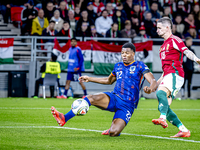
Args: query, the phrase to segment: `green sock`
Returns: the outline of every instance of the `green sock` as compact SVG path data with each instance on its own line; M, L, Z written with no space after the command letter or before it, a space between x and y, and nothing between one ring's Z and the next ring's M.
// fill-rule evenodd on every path
M169 106L167 114L167 120L175 126L179 128L179 126L183 125L182 124L178 117L177 116L171 109Z
M159 102L158 109L160 111L161 115L165 115L166 116L168 109L169 105L168 104L167 93L161 90L159 90L156 94L157 97Z

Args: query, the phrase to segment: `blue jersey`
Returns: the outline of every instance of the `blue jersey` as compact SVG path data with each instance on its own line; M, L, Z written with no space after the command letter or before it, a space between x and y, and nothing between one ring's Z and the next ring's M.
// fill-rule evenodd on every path
M75 72L74 69L75 68L79 68L78 72L79 71L84 71L84 61L82 53L80 47L76 46L77 47L70 47L69 52L68 68L68 72Z
M111 74L114 76L116 76L116 84L114 89L112 92L123 100L127 102L132 102L136 109L138 103L139 97L139 89L141 81L141 80L144 74L150 72L149 68L142 62L140 61L135 61L128 65L127 65L122 62L116 63L113 70Z

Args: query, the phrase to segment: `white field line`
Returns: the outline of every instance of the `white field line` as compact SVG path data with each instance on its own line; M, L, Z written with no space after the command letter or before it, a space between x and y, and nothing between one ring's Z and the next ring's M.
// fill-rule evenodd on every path
M30 128L57 128L61 129L76 130L83 131L98 132L102 132L104 131L97 130L87 129L73 128L67 127L51 126L0 126L0 129L11 128L23 128L21 129ZM195 143L200 143L200 141L190 140L188 140L180 138L175 138L163 137L159 136L145 135L134 134L128 133L120 133L124 135L129 135L141 137L145 137L159 139L171 140L176 141L190 142Z
M16 110L14 109L18 110L22 109L20 110L27 110L25 109L32 110L50 110L50 108L36 108L22 107L0 107L0 110L10 110L8 109L12 110ZM183 111L200 111L200 109L174 109L172 110ZM159 109L153 108L139 108L136 110L157 110ZM59 110L60 109L66 109L64 110L68 109L72 109L68 107L64 108L55 108ZM95 108L89 108L92 110L99 110L101 109Z

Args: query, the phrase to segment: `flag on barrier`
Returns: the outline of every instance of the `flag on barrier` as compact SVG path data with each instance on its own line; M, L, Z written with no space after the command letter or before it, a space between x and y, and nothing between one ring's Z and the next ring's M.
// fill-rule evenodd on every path
M13 64L13 48L14 38L3 38L5 39L0 39L0 64Z
M61 70L67 69L69 55L68 51L71 46L70 41L68 41L65 45L61 47L57 39L55 39L55 45L54 43L53 53L54 53L58 56L57 60L60 64L61 68ZM81 48L84 60L84 65L85 69L90 69L91 67L91 41L86 41L88 42L77 42L77 45Z
M109 75L112 71L116 62L122 61L121 56L121 51L122 45L111 45L94 41L93 42L93 55L94 73L96 74ZM146 42L140 43L136 43L134 44L136 48L135 59L137 61L143 61L152 71L153 53L152 49L153 43L152 41L148 41Z

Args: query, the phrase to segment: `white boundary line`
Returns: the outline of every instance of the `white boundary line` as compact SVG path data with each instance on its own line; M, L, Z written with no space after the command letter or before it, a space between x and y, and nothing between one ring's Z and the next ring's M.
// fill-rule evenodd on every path
M56 128L61 129L76 130L83 131L98 132L102 132L104 131L97 130L87 129L73 128L67 127L51 126L0 126L0 129L11 128ZM128 133L122 133L120 134L127 135L131 135L141 137L146 137L150 138L163 139L169 140L180 141L189 142L196 143L200 143L200 141L190 140L188 140L180 138L175 138L163 137L159 136L145 135L134 134Z
M28 109L31 110L38 110L36 109L41 110L50 110L50 108L36 108L38 107L34 108L24 107L19 108L21 107L0 107L0 110L10 110L8 109L13 110L21 110L19 109L24 110ZM200 109L174 109L172 110L183 111L200 111ZM144 108L139 108L136 110L158 110L158 109ZM59 109L66 109L64 110L68 109L72 109L69 107L65 107L67 108L56 108ZM97 108L89 108L93 110L95 109L96 110L101 110Z

